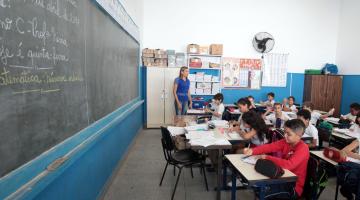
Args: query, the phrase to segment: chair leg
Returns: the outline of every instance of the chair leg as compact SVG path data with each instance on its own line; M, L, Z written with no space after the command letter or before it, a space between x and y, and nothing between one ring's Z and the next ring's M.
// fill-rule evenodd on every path
M174 164L173 170L173 174L175 177L176 173L176 168Z
M209 191L207 180L206 174L205 170L206 172L205 167L205 162L201 167L204 175L204 179L207 192L208 191Z
M190 166L191 174L192 178L194 178L192 165Z
M163 173L159 186L163 185L162 184L163 179L167 169L169 163L167 162L164 170Z
M175 186L173 191L171 200L175 199L174 198L174 197L177 187L180 176L181 175L182 167L181 168L180 166L179 171L176 182Z

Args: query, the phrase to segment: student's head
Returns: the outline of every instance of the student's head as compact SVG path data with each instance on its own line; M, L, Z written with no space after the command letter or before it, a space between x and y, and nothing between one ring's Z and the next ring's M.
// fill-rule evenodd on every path
M309 110L303 109L301 111L300 109L297 113L297 119L299 119L303 121L306 127L309 126L309 123L311 119L311 112Z
M360 104L358 103L352 103L350 106L350 113L355 116L360 112Z
M257 113L253 111L249 111L242 114L242 117L241 117L244 124L244 127L249 128L256 130L258 138L262 141L264 140L264 135L268 130L268 129L262 117Z
M305 109L309 110L311 113L314 107L314 104L312 102L306 101L305 103L304 101L302 108Z
M275 94L273 92L269 92L267 95L268 100L271 101L275 98Z
M302 120L298 119L293 119L285 122L284 128L285 138L286 142L291 145L293 144L294 145L298 143L301 139L301 138L304 133L305 129L305 125Z
M241 113L243 113L248 112L251 105L251 102L246 98L240 98L237 102L237 106L238 106Z
M247 97L250 102L254 102L254 97L250 95Z
M189 73L189 69L185 66L184 66L180 68L179 77L180 78L185 78L183 77L187 78Z
M295 101L295 97L291 96L289 96L288 99L288 103L290 106L294 105Z
M282 112L282 107L281 103L274 103L274 111L275 113L279 113Z
M213 98L215 103L218 105L222 103L224 98L223 95L224 94L218 93L216 94L215 94Z

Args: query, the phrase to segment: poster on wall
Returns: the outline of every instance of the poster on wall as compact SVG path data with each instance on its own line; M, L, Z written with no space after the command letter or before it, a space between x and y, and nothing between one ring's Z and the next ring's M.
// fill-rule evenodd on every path
M287 72L288 58L288 54L270 53L264 55L264 65L263 69L262 86L279 87L286 87Z
M228 88L243 88L260 89L261 83L261 75L262 61L259 59L252 59L234 58L230 58L224 57L222 64L223 69L222 74L222 81L223 87Z
M240 59L240 68L243 70L247 70L248 72L248 76L249 88L252 89L260 89L261 83L261 75L262 63L261 59Z
M240 65L240 60L241 59L237 58L224 57L222 61L222 86L225 87L240 87L240 70L239 63Z

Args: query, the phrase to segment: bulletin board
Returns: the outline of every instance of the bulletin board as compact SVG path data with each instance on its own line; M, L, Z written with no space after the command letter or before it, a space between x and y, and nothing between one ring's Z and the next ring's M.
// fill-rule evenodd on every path
M238 58L224 57L222 61L222 86L225 88L239 88L256 89L260 89L261 83L261 73L262 63L261 59L250 59Z

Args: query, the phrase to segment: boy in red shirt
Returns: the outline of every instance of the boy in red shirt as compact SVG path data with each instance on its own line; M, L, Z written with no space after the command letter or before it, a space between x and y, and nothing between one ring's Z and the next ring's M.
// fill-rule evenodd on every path
M253 149L244 148L244 154L249 155L257 155L274 152L282 152L282 158L279 158L267 155L261 155L260 157L263 159L267 159L272 161L279 166L290 171L294 173L297 177L295 188L291 184L281 185L277 185L271 186L269 190L266 193L265 197L278 199L279 198L284 198L295 199L302 194L306 176L307 165L309 157L309 148L301 139L305 129L304 123L299 119L293 119L285 122L285 129L284 127L285 138L276 142L269 144L259 146Z

